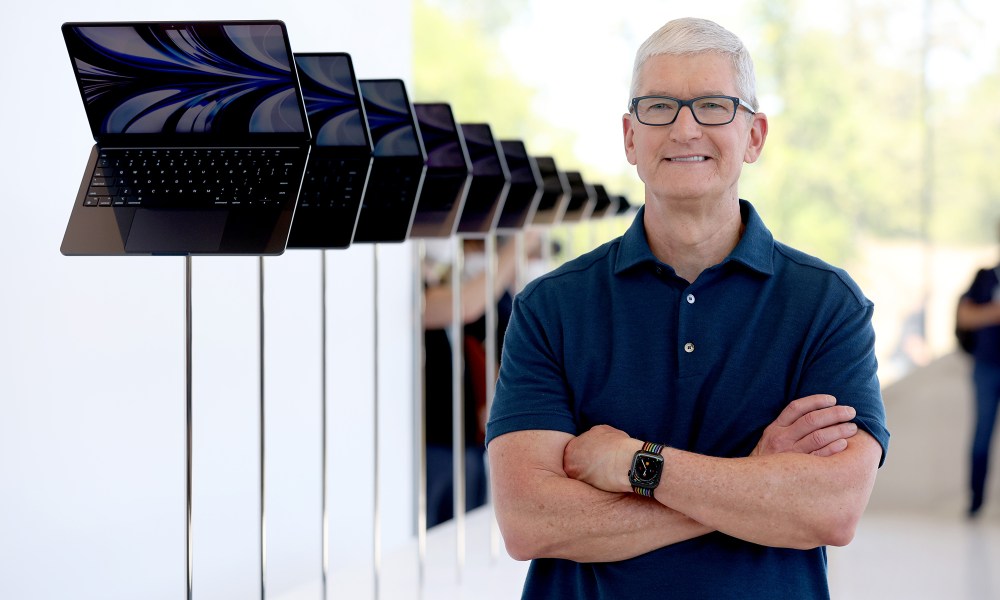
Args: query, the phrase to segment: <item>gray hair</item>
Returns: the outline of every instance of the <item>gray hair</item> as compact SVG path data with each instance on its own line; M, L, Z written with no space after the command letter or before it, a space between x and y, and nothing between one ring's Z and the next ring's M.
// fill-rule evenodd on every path
M756 92L756 84L753 62L748 50L736 35L719 25L709 20L693 18L683 18L670 21L655 32L640 46L636 53L630 89L630 99L638 95L639 76L642 67L649 58L659 55L689 55L714 52L728 57L732 62L736 76L737 94L757 111L759 107Z

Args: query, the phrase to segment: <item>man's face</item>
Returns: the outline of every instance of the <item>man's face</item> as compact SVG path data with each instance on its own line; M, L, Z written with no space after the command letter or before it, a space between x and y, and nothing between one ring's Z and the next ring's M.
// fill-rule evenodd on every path
M626 155L630 163L636 166L639 177L646 184L647 200L699 201L716 201L736 198L739 177L743 162L753 163L758 158L767 134L767 119L761 112L749 119L746 109L739 108L733 123L719 126L704 126L697 123L688 107L683 107L673 124L662 126L641 125L633 114L623 115L623 126ZM659 55L649 58L640 70L638 95L662 95L685 99L708 95L737 96L734 69L728 59L717 53L704 53L688 56Z

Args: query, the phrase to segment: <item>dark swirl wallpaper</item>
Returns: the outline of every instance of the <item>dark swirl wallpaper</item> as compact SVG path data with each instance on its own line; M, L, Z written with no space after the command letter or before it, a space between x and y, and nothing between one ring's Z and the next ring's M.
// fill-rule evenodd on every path
M442 103L417 103L414 108L427 154L427 166L435 168L469 168L458 130L450 106Z
M361 80L359 83L374 147L374 157L422 156L404 85L401 80Z
M300 133L306 131L305 116L291 64L283 27L277 23L191 23L175 25L160 23L124 24L68 24L62 27L94 134L193 134L217 136L243 136L260 133Z
M368 146L368 137L361 107L361 101L356 91L354 74L349 56L343 54L300 56L295 57L314 141L317 146L334 147L352 146L361 147Z

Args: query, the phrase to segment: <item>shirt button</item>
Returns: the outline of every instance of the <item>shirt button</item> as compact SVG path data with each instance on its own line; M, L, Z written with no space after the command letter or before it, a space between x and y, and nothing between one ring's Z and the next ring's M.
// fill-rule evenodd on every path
M695 296L692 294L688 294L686 299L689 304L691 304L695 303Z
M684 345L684 349L686 353L692 353L695 349L695 345L691 342L689 342Z
M662 275L662 271L663 272L661 267L657 266L655 270L656 274L658 275Z

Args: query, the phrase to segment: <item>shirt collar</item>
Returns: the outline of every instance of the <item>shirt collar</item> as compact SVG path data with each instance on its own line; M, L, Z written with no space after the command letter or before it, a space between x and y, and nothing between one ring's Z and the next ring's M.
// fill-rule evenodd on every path
M773 237L752 205L744 200L740 200L740 208L745 231L736 247L720 264L734 261L765 275L773 275L773 258L772 254L774 243ZM660 264L651 251L645 233L643 220L645 209L644 204L637 213L633 222L622 238L614 272L619 274L637 265L649 262Z

